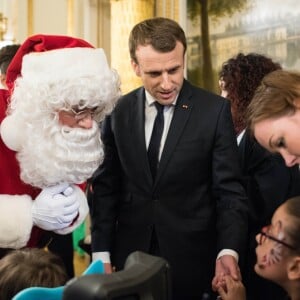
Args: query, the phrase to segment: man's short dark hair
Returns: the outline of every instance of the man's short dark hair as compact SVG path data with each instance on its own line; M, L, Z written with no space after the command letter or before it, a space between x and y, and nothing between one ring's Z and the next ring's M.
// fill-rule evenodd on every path
M171 19L159 17L155 18L147 19L135 25L132 30L129 37L129 46L130 56L133 61L137 63L136 52L138 46L141 45L143 46L150 45L157 51L165 53L172 51L176 47L176 43L179 42L184 46L184 54L187 46L185 34L183 30L177 22Z

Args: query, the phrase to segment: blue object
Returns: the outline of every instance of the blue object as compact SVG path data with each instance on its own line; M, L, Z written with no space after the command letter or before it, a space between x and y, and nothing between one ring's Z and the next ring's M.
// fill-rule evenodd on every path
M53 288L37 287L33 287L27 288L21 291L16 295L14 296L12 300L62 300L63 296L64 285L60 287ZM88 268L83 272L82 276L86 275L99 274L103 274L104 272L104 266L102 262L103 261L98 260L93 262L88 266Z

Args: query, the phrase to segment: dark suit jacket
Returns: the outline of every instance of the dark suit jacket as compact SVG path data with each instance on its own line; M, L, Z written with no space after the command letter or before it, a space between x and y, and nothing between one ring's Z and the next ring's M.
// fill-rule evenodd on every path
M154 227L158 239L161 255L168 260L173 271L173 285L191 293L201 293L211 286L217 252L224 248L233 249L240 252L244 244L247 230L247 211L245 193L240 181L241 177L239 164L237 159L238 151L232 122L229 102L223 98L193 86L185 81L179 96L161 158L155 181L153 181L148 162L145 141L144 111L145 99L144 89L140 88L122 97L111 115L103 124L102 137L105 147L105 159L93 181L94 199L91 207L92 225L92 252L108 251L112 253L113 264L121 269L127 256L135 250L149 251L151 235Z
M289 198L300 194L300 175L298 165L290 168L286 166L282 157L278 154L274 154L269 152L257 143L254 138L250 135L249 131L246 131L239 145L239 155L242 171L244 184L249 200L250 223L252 227L251 230L259 231L261 227L269 224L276 208Z
M258 144L248 131L246 131L239 145L239 159L241 164L244 184L248 197L249 205L248 203L250 217L249 220L248 253L246 257L245 265L242 269L243 277L247 292L247 299L252 300L261 300L270 299L275 300L284 299L285 291L278 286L256 275L253 268L256 261L256 253L255 255L256 242L255 237L262 227L270 224L273 213L281 204L289 198L300 194L300 175L298 165L290 168L286 167L283 158L278 154L272 154Z

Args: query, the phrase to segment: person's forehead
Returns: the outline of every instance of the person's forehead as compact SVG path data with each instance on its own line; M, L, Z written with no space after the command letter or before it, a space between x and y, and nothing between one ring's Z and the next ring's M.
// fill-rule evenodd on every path
M265 134L276 134L276 135L280 134L288 128L290 127L291 120L291 116L286 115L274 118L266 118L259 121L253 124L254 131L255 137L256 135Z
M273 215L271 224L273 229L277 232L281 230L285 230L283 229L288 226L289 223L291 218L290 217L286 210L286 205L284 204L277 208Z
M264 146L267 146L270 138L272 134L272 126L273 124L271 120L267 119L263 120L262 120L254 124L253 127L254 135L258 142Z
M184 62L183 55L183 54L176 49L169 52L161 53L163 52L158 52L154 50L150 50L150 52L145 51L140 53L142 55L137 55L138 65L139 63L140 68L142 68L144 72L156 72L169 71L177 67L178 67L182 66Z

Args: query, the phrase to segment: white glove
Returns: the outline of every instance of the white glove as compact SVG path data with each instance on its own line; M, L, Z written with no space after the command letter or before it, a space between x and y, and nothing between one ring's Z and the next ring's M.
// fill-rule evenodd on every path
M85 194L81 188L73 184L70 188L72 189L72 195L76 195L76 199L77 199L80 206L79 207L79 214L71 225L67 227L62 229L54 230L55 233L60 234L67 234L74 231L78 226L84 222L89 212L89 207L87 202L87 198ZM64 193L68 192L66 190Z
M67 184L63 183L55 186L44 188L41 192L33 202L32 209L33 224L45 230L51 231L65 228L69 226L77 216L79 212L79 203L77 199L76 193L73 193L73 188Z

